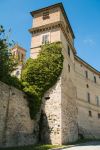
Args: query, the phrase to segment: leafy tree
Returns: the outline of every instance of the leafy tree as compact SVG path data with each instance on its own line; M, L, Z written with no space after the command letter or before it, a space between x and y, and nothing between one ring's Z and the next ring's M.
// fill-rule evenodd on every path
M15 60L14 59L11 52L11 46L14 44L9 43L8 38L5 33L5 31L3 27L4 26L0 26L0 81L2 81L10 85L17 87L18 89L22 89L22 85L20 80L16 77L15 76L11 76L12 71L14 71L15 70L17 65L17 61Z
M0 79L1 81L5 79L10 76L12 71L14 70L16 66L16 62L14 60L10 50L11 46L11 43L9 43L7 38L5 34L5 30L4 30L3 26L0 26Z
M40 109L41 101L42 98L45 92L56 83L58 78L61 73L63 66L63 58L61 44L55 43L51 44L48 44L42 47L41 50L40 54L38 55L37 59L29 59L24 67L23 71L22 72L22 80L24 87L24 91L29 95L31 95L30 105L31 109L31 117L33 118L39 110ZM31 98L34 97L33 99Z

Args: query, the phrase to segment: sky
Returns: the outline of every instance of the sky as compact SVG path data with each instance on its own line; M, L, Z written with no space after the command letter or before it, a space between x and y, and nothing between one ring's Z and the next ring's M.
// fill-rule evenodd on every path
M57 3L62 2L64 6L66 12L75 35L75 47L77 51L77 55L83 59L95 68L100 71L100 0L0 0L0 25L3 25L6 30L7 33L9 29L11 29L11 33L10 38L23 47L27 50L27 58L29 57L31 40L31 36L29 32L28 33L28 29L30 29L32 25L32 18L30 14L31 11L44 7Z

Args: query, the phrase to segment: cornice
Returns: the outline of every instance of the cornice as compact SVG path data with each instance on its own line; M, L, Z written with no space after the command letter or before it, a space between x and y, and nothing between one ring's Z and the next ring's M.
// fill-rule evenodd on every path
M35 14L45 11L58 7L60 7L61 10L66 22L68 25L71 32L73 38L75 38L75 36L71 26L68 18L66 12L62 3L59 3L46 7L40 9L30 12L33 18Z
M72 45L68 36L68 34L66 30L62 21L58 21L56 22L55 22L44 25L38 27L34 27L30 29L29 30L30 33L33 34L40 33L41 32L48 31L52 29L60 28L64 34L64 35L66 38L68 42L71 49L73 50L74 54L76 54L76 51L73 45Z
M80 56L75 55L75 59L81 64L82 64L91 71L96 74L100 76L100 72L94 68L89 64L79 57Z
M82 64L91 71L100 76L100 72L94 68L86 62L80 58L80 57L76 55L76 51L74 47L71 43L66 30L65 29L64 25L62 21L57 21L59 22L56 22L44 25L38 27L34 27L30 29L29 28L29 32L32 34L35 34L41 32L47 31L48 29L48 31L52 29L60 28L64 34L64 35L66 38L68 42L70 47L73 51L73 52L75 55L75 59Z
M12 51L15 47L16 48L20 49L26 52L26 50L17 44L15 46L11 48Z

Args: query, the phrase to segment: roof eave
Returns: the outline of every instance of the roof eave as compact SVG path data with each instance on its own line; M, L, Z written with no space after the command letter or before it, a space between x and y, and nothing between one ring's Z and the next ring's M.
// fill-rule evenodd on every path
M71 26L68 18L63 5L62 3L59 3L46 7L40 9L30 12L31 16L34 17L34 13L35 14L39 12L44 11L50 8L53 8L59 6L61 9L65 18L66 22L68 22L68 25L72 34L72 36L75 40L75 36L73 30Z

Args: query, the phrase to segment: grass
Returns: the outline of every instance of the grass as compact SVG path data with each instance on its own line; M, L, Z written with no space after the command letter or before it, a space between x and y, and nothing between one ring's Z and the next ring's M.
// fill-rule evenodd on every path
M20 147L6 148L0 148L0 150L48 150L52 148L61 148L63 146L51 145L38 145L36 146L26 146Z
M18 147L6 148L0 148L0 150L47 150L55 148L61 148L66 147L66 148L72 145L75 145L88 142L93 141L100 141L100 139L93 139L95 140L91 139L82 139L84 140L79 140L73 143L69 143L68 145L58 146L60 145L44 145L30 146L22 146Z

